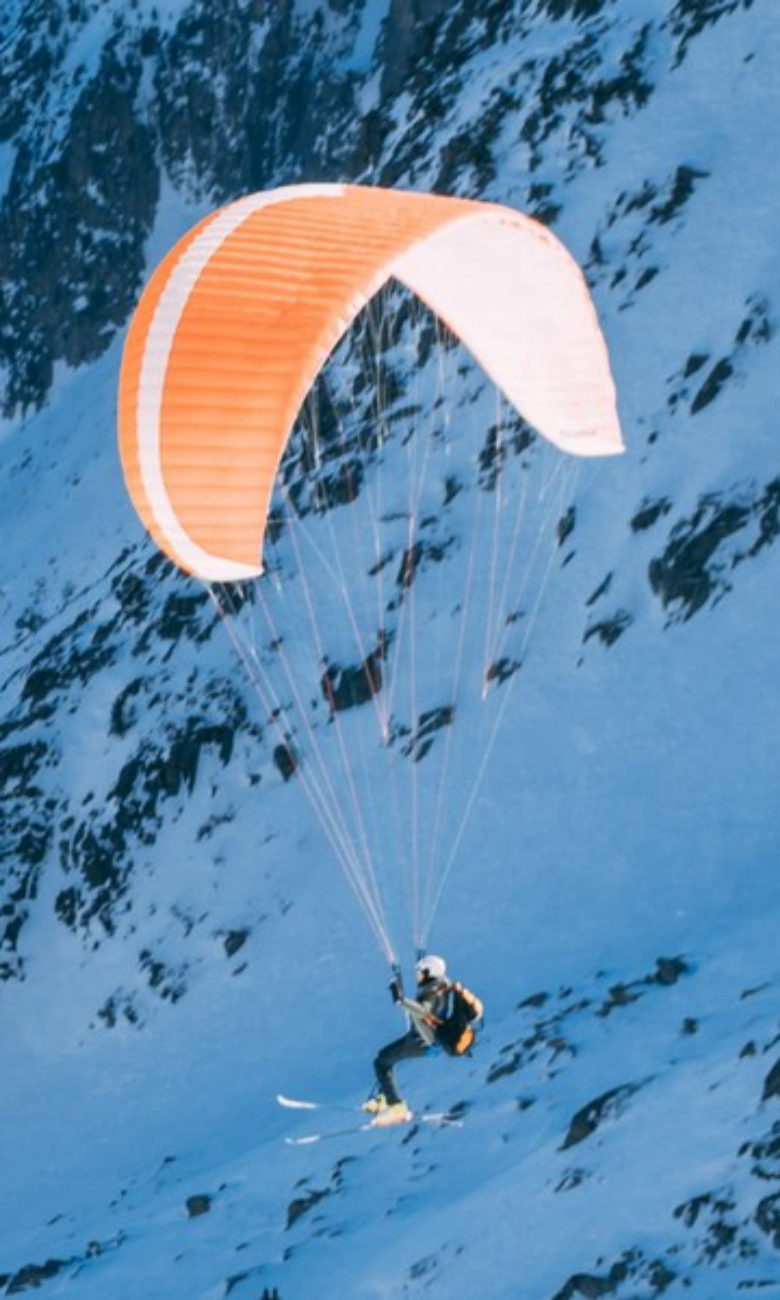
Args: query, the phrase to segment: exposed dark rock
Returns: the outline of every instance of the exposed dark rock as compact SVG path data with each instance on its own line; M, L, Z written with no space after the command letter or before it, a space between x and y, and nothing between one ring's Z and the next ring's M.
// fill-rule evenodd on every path
M383 682L382 662L384 657L384 642L380 640L378 648L370 653L362 663L348 667L343 667L336 664L329 664L323 674L320 682L322 693L332 713L362 706L381 690Z
M663 268L654 260L650 262L655 247L650 234L652 226L661 226L679 217L695 192L696 185L708 173L684 163L663 179L646 179L633 191L622 191L614 202L608 216L591 243L590 257L587 265L593 279L608 278L612 290L620 288L623 296L621 305L624 309L633 302L635 295L655 279ZM673 408L681 398L678 392L669 401ZM642 223L637 234L638 221L641 217Z
M508 1044L501 1049L499 1056L487 1073L486 1082L492 1083L503 1077L514 1073L544 1055L549 1074L556 1072L552 1068L561 1056L573 1057L576 1051L566 1040L562 1027L567 1019L584 1011L590 1004L588 999L582 998L567 1003L558 1010L533 1025L532 1030L519 1041ZM518 1009L537 1008L547 1004L551 995L540 993L523 1000ZM572 990L566 989L559 992L560 999L568 998Z
M644 531L650 528L661 518L668 514L672 508L672 504L668 498L661 498L656 501L644 501L640 508L630 521L630 526L634 532Z
M50 639L32 659L22 692L21 700L37 706L52 693L61 694L75 683L85 686L95 675L114 662L116 655L116 647L109 643L109 627L105 623L94 628L94 621L98 615L98 610L94 608L82 611L70 625Z
M242 1271L228 1277L225 1282L225 1297L229 1296L237 1286L239 1286L250 1277L249 1271Z
M412 757L415 762L421 761L432 747L436 733L443 728L453 725L454 719L454 706L448 705L424 712L420 715L416 729L412 738L405 746L402 751L405 756Z
M453 544L453 538L441 543L436 543L425 541L418 541L404 551L395 581L401 593L397 600L389 602L388 609L392 610L399 605L405 591L410 589L418 573L429 563L438 563L442 561Z
M641 1085L629 1084L611 1089L589 1103L573 1116L567 1134L559 1149L564 1150L589 1138L606 1120L618 1117L623 1111L628 1101L639 1089Z
M0 1285L3 1289L3 1295L16 1295L36 1290L68 1269L74 1269L73 1277L79 1267L121 1246L126 1238L120 1232L116 1237L104 1242L91 1240L80 1255L65 1259L49 1258L43 1264L29 1263L12 1273L0 1274Z
M144 242L151 229L158 196L158 178L152 134L134 111L142 67L141 60L109 39L95 80L86 82L73 107L68 130L56 157L22 143L0 215L0 277L5 287L0 347L7 373L5 412L41 404L53 379L54 362L61 359L75 367L102 354L116 329L125 321L135 301L144 268Z
M198 717L189 719L180 729L171 728L160 737L145 738L123 766L105 801L74 820L62 820L59 853L63 871L78 875L78 883L68 885L57 894L56 913L69 928L86 927L97 918L106 934L115 931L115 909L127 890L133 867L133 846L153 843L163 819L162 802L193 792L204 751L215 751L223 765L231 760L237 729L247 721L243 702L228 689L215 684L211 703L218 706L227 720L215 724Z
M463 486L455 476L446 476L444 483L444 491L443 506L449 505L462 490Z
M156 992L162 999L175 1003L186 993L185 970L175 971L168 967L164 961L154 957L148 949L143 949L140 954L140 969L145 972L149 987Z
M50 769L57 765L59 754L52 741L39 739L5 746L0 753L0 981L24 978L24 961L20 948L21 935L38 892L39 875L52 844L54 819L58 801L45 793ZM46 721L49 715L37 708L26 713L21 711L10 717L0 729L0 734L7 739L35 724Z
M691 969L688 963L681 957L669 958L661 957L656 960L656 969L649 975L625 984L620 983L610 987L608 999L598 1008L596 1015L604 1019L616 1008L627 1006L645 996L647 990L656 984L666 988L672 986L683 976L690 973Z
M575 1300L578 1296L586 1300L597 1300L601 1297L612 1295L624 1295L626 1300L639 1295L661 1295L676 1279L677 1275L661 1258L647 1261L642 1252L636 1249L630 1249L604 1273L578 1273L571 1276L560 1290L556 1292L552 1300ZM623 1283L630 1284L630 1291L624 1291Z
M640 1000L641 994L632 990L632 985L616 984L609 989L609 999L597 1010L596 1014L603 1018L610 1014L614 1009L627 1006Z
M576 507L571 504L559 520L556 527L556 534L559 547L562 547L566 541L573 532L576 524Z
M153 600L153 586L143 573L130 570L121 573L112 582L112 592L119 604L124 618L128 623L145 626Z
M608 619L603 619L589 626L583 635L583 644L595 636L606 646L612 646L634 622L633 616L628 611L620 609Z
M178 642L184 635L196 642L202 642L210 636L213 629L213 618L209 617L204 621L203 616L209 604L209 597L207 591L200 590L188 592L176 591L168 596L161 613L155 624L155 633L165 640Z
M142 1017L133 995L119 992L110 996L96 1014L104 1027L111 1029L115 1027L119 1021L120 1015L130 1026L139 1027L142 1023Z
M519 1009L523 1009L527 1007L532 1007L537 1008L542 1006L550 1000L550 995L545 992L542 992L528 996L519 1005Z
M519 1050L514 1050L510 1047L502 1049L501 1060L490 1068L486 1077L486 1083L493 1083L501 1078L515 1073L522 1066L524 1059L523 1052Z
M770 307L766 298L762 295L751 295L746 302L747 313L737 330L735 337L735 343L739 349L748 344L754 344L763 345L769 343L775 335L775 326L770 315Z
M747 350L754 347L766 345L774 336L775 328L771 318L769 305L763 295L753 294L748 297L745 304L746 313L736 330L734 337L734 345L729 355L723 357L711 366L703 383L697 380L698 388L690 382L711 360L709 352L695 352L690 355L681 372L673 377L674 388L667 400L670 411L676 410L682 402L688 402L691 414L697 414L708 407L720 394L731 378L738 374L741 378L744 373L744 357Z
M208 1213L211 1209L213 1198L212 1194L201 1193L199 1194L194 1194L187 1198L186 1205L187 1212L190 1218L198 1217Z
M691 967L683 958L679 957L670 959L661 957L657 959L656 971L651 975L647 977L647 982L660 984L666 986L674 985L682 976L691 973Z
M431 1276L437 1269L439 1265L439 1258L437 1253L431 1253L414 1262L409 1268L408 1273L409 1277L412 1281L416 1281L422 1278Z
M479 454L480 487L487 491L494 491L498 482L499 476L509 456L519 456L534 444L536 436L530 426L512 411L501 424L494 424L488 429L483 446Z
M651 266L644 269L638 277L634 286L635 290L638 291L647 286L659 273L660 268L656 266Z
M341 463L333 473L320 475L314 495L316 509L324 513L337 506L348 505L357 499L364 480L364 469L361 461L347 459Z
M759 554L765 547L774 543L780 535L780 478L775 478L768 484L763 493L755 502L753 513L757 534L755 541L745 550L736 554L734 558L735 565L747 558L752 558Z
M727 358L722 358L712 369L696 394L691 404L691 414L695 415L707 407L714 401L734 372L733 363Z
M588 608L592 607L601 597L607 593L611 586L614 574L610 572L598 587L592 593L585 603Z
M751 513L748 505L725 501L713 496L703 499L691 519L674 525L664 554L651 561L648 572L651 588L660 598L664 607L676 606L675 619L688 620L709 601L717 591L729 587L725 575L729 566L727 560L718 560L718 553L726 540L743 529L749 521Z
M438 21L447 9L447 0L391 0L382 51L383 63L382 97L392 97L406 85L415 68L420 66L430 55L435 38Z
M40 788L35 785L33 779L47 754L47 746L42 740L20 744L0 750L0 798L7 798L11 796L33 798L41 794Z
M502 657L490 664L485 674L485 683L494 683L499 686L508 680L518 671L522 668L522 660L513 659L506 656Z
M672 33L678 40L674 64L679 65L685 57L691 42L708 27L741 9L750 9L754 0L677 0L671 13L668 24Z
M740 1235L740 1223L736 1220L737 1202L731 1187L701 1194L678 1206L674 1211L674 1217L680 1219L688 1229L697 1228L696 1240L699 1260L709 1264L727 1257L746 1258L756 1253L750 1238Z
M133 704L135 698L140 695L144 687L144 679L135 677L120 693L112 707L109 729L110 733L118 737L124 736L133 726L137 717Z
M780 1059L778 1059L769 1072L765 1079L762 1097L764 1101L776 1096L780 1096Z
M299 768L299 759L293 746L289 742L275 746L272 755L274 764L285 782L289 781Z
M477 193L485 192L497 176L497 167L493 155L494 142L500 133L501 124L511 110L518 107L518 97L504 86L495 87L477 122L471 122L458 134L453 136L443 145L440 155L440 166L434 189L446 193L456 192L465 182ZM555 212L552 205L545 210ZM538 208L537 214L544 209Z
M650 209L650 218L662 226L676 217L693 195L697 181L708 177L711 173L688 165L685 164L678 166L662 200Z
M594 33L587 33L564 48L562 53L546 60L533 99L533 106L526 115L521 131L521 137L530 150L530 168L535 169L541 162L543 145L567 123L569 134L569 175L573 175L584 166L598 166L602 161L602 147L596 129L614 110L628 115L646 103L654 88L644 71L650 27L642 28L632 44L619 59L617 70L605 68Z
M142 808L151 816L159 795L176 796L184 786L190 793L194 788L203 749L215 747L223 766L230 761L235 740L235 726L228 724L209 724L195 718L189 720L179 733L174 735L166 750L154 750L149 744L143 745L134 758L124 765L109 796L128 810L133 799L140 814Z
M554 188L552 184L544 182L535 182L529 187L526 202L527 213L543 224L553 226L561 213L562 205L554 200Z
M762 1199L757 1206L755 1214L755 1221L763 1233L770 1237L772 1245L780 1251L780 1193L776 1193Z
M583 21L594 18L602 12L606 6L608 0L540 0L540 10L548 15L552 19L558 21L568 16L576 21Z
M244 945L251 931L245 929L241 929L228 932L224 937L223 942L226 956L231 959Z
M780 1181L780 1122L775 1122L767 1136L761 1140L743 1145L739 1152L740 1156L748 1155L756 1162L752 1167L752 1174L763 1181Z
M556 1193L572 1190L582 1184L589 1176L586 1170L580 1168L576 1168L567 1171L557 1184L555 1188Z
M683 376L686 380L691 377L699 371L706 363L709 359L709 353L692 353L689 357L683 371Z
M76 1261L51 1258L42 1264L32 1263L25 1265L12 1275L6 1275L7 1280L4 1295L14 1295L38 1288L46 1282L57 1276L66 1268Z
M767 546L774 544L780 534L780 477L769 482L764 489L742 490L737 499L729 500L714 494L702 498L692 517L673 526L664 554L651 561L648 572L651 586L665 607L676 606L671 622L688 619L710 601L714 601L731 589L730 572L745 559L755 557ZM741 546L726 547L728 539L747 530L747 538Z
M294 1198L287 1207L287 1215L286 1226L288 1230L303 1216L322 1200L331 1194L332 1188L321 1190L314 1189L306 1194Z

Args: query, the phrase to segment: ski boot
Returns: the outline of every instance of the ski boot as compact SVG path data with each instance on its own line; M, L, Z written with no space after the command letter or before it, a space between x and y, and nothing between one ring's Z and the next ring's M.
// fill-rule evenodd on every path
M376 1111L372 1122L373 1126L389 1126L409 1122L412 1118L412 1112L404 1101L400 1100L396 1103L390 1104L386 1103Z

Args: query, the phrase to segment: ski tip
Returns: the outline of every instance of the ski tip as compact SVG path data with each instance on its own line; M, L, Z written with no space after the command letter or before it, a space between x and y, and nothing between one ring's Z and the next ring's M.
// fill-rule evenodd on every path
M280 1106L288 1108L310 1110L319 1108L317 1103L290 1098L282 1094L277 1094L277 1101Z

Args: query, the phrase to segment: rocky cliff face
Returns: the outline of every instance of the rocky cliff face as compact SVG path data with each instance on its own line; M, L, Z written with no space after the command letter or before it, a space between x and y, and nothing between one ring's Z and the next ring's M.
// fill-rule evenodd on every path
M140 290L145 267L145 246L157 213L163 175L190 197L202 196L210 204L289 178L354 174L360 149L356 94L365 77L347 66L359 29L361 5L318 9L301 17L293 3L194 3L169 12L167 24L154 6L85 3L23 5L6 39L0 85L0 138L14 150L0 221L4 294L2 349L6 412L36 407L46 398L58 360L75 367L96 358L127 319Z

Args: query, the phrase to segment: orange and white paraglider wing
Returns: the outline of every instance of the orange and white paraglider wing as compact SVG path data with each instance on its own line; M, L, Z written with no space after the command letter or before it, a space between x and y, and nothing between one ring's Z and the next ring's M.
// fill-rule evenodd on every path
M507 209L467 200L357 186L301 185L247 197L210 216L180 241L153 275L130 325L123 361L119 407L120 449L128 487L140 517L165 553L182 568L208 581L231 581L259 574L265 523L279 461L304 398L326 358L371 296L393 275L419 295L461 339L524 416L557 445L581 455L609 454L622 447L606 350L583 277L569 253L542 226Z

